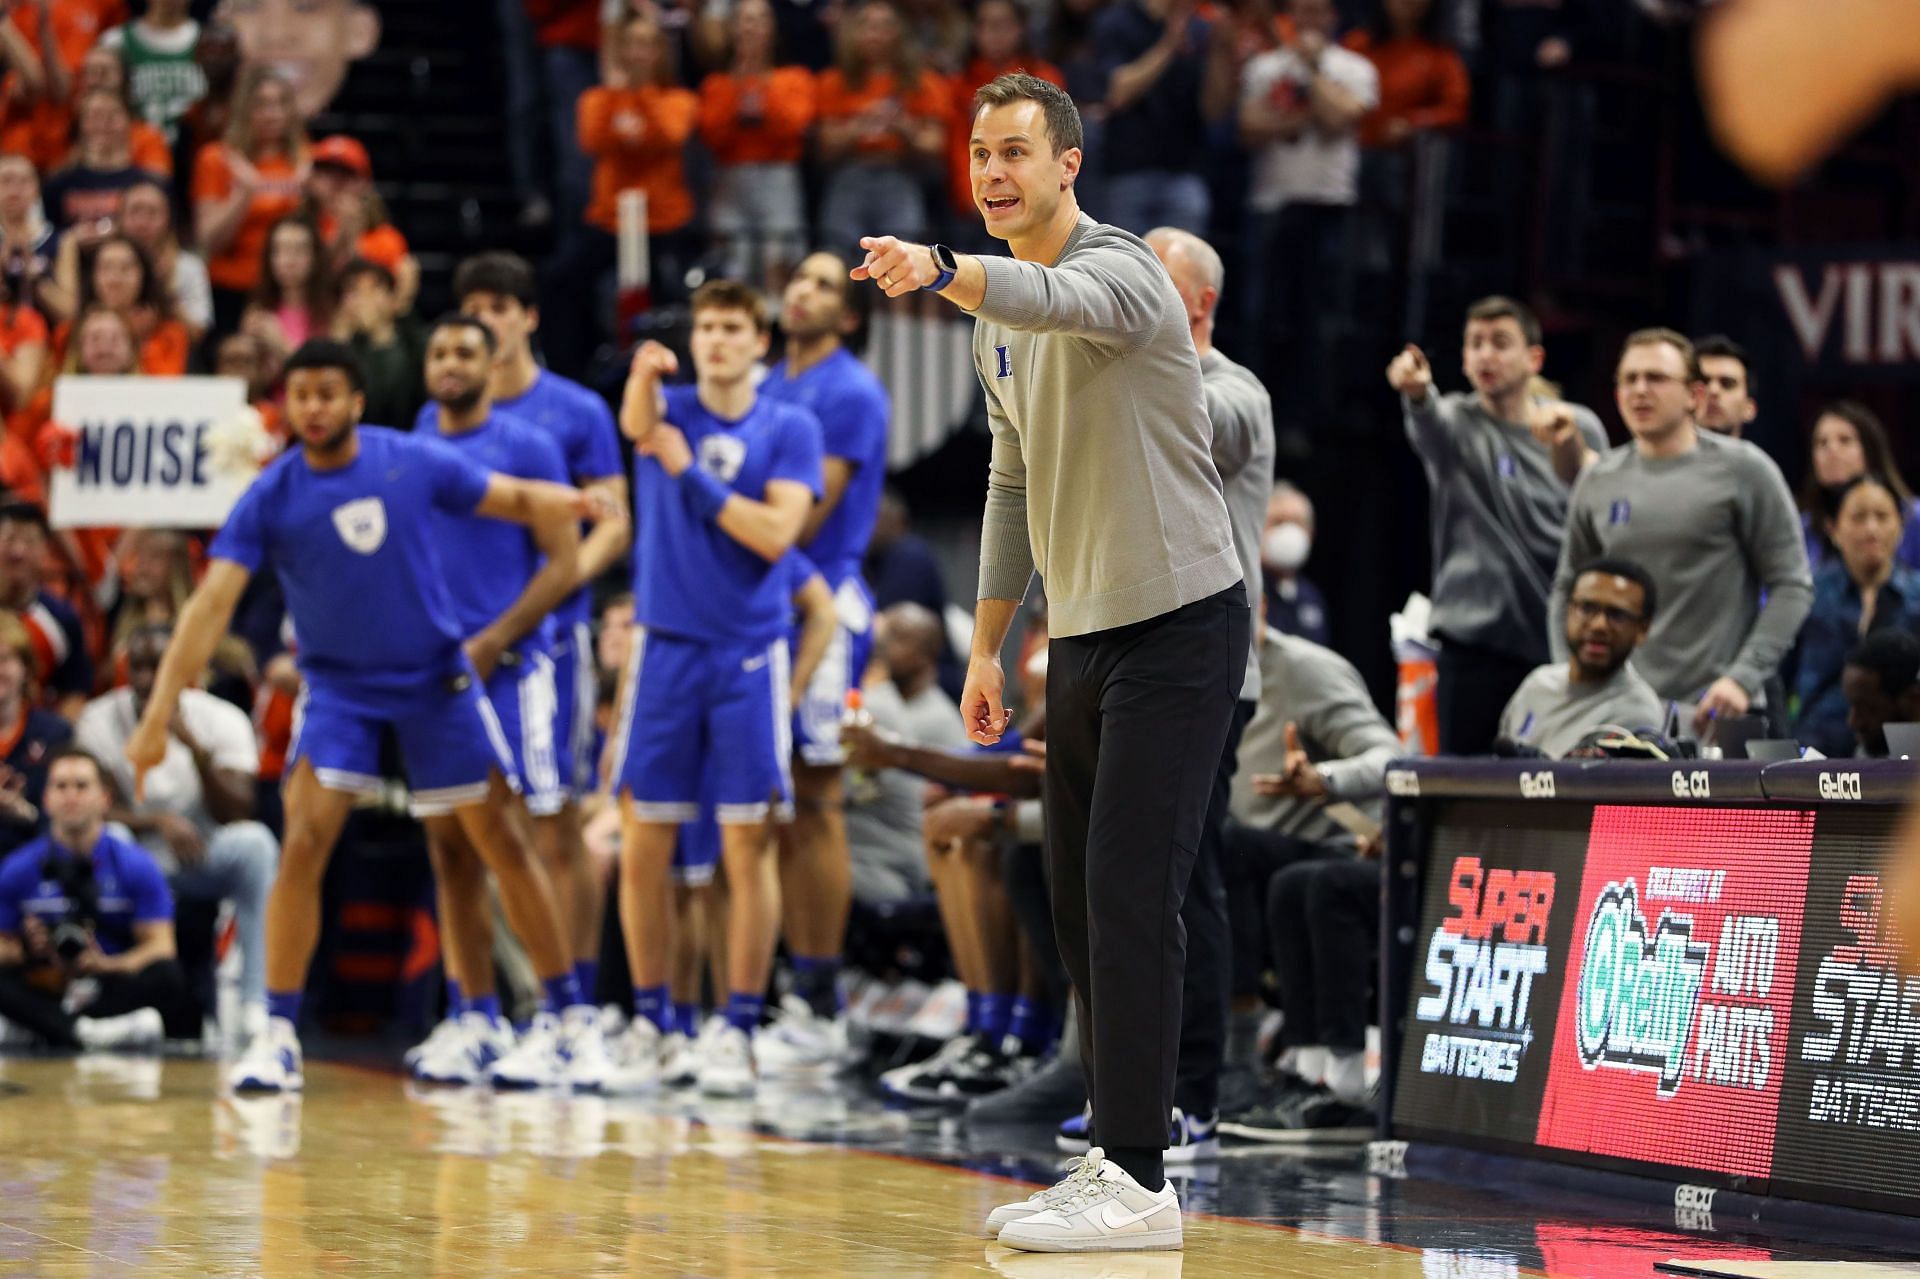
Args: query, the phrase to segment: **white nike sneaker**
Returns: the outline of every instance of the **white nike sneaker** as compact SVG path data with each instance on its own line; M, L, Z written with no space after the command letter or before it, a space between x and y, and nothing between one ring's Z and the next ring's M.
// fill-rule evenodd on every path
M705 1045L698 1069L698 1085L703 1094L718 1097L748 1097L754 1094L757 1084L752 1045L746 1033L737 1027L724 1024Z
M95 1051L123 1051L156 1046L164 1040L164 1025L162 1016L158 1009L147 1007L117 1016L95 1018L82 1016L75 1019L74 1034L84 1049Z
M504 1088L542 1088L562 1083L567 1066L565 1038L560 1018L551 1012L539 1012L534 1018L527 1031L513 1048L493 1066L491 1077L494 1086Z
M301 1090L304 1084L302 1054L292 1022L284 1018L269 1018L267 1032L256 1037L246 1051L230 1070L228 1080L234 1092L292 1092Z
M460 1036L460 1018L456 1015L449 1015L436 1025L422 1042L408 1049L403 1056L403 1064L409 1073L417 1076L418 1067L428 1056L445 1047Z
M817 1015L803 999L789 993L781 1002L777 1018L754 1035L754 1056L763 1076L803 1075L836 1071L851 1064L853 1056L845 1017L825 1018Z
M660 1032L651 1020L645 1017L636 1017L622 1035L608 1044L608 1053L611 1059L603 1081L603 1091L610 1095L629 1095L651 1091L660 1084L662 1043Z
M1147 1191L1118 1165L1106 1160L1100 1147L1090 1149L1073 1191L1056 1198L1047 1208L1004 1226L998 1237L1002 1245L1029 1252L1091 1252L1181 1249L1184 1241L1178 1196L1169 1181L1156 1191Z
M1066 1164L1067 1174L1059 1182L1035 1192L1025 1200L1000 1206L993 1210L986 1220L986 1235L997 1238L1001 1229L1010 1224L1049 1209L1056 1203L1064 1201L1078 1192L1080 1180L1093 1175L1088 1169L1086 1157L1075 1157Z
M567 1066L562 1081L576 1091L597 1092L602 1090L612 1066L599 1023L599 1010L588 1004L567 1008L561 1017L566 1046Z
M452 1085L473 1085L489 1083L494 1065L512 1050L514 1042L510 1026L475 1010L461 1014L454 1035L443 1036L440 1044L420 1060L413 1073L421 1082Z
M697 1082L700 1058L697 1041L675 1030L662 1038L659 1053L659 1083L671 1089L691 1086Z

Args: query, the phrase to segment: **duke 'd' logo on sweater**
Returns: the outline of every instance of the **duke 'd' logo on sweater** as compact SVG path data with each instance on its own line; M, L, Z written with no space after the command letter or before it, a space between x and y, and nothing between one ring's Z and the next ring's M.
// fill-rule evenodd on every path
M1013 371L1009 345L999 345L994 348L996 359L996 378L1001 379L1011 378Z

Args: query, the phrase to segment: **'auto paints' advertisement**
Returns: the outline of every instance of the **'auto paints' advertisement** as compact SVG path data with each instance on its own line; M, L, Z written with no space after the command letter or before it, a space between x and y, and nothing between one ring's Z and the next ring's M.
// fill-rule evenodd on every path
M1785 1062L1814 827L1812 811L1715 810L1604 805L1596 809L1572 920L1573 934L1554 1027L1547 1083L1538 1115L1537 1143L1569 1152L1759 1178L1769 1175Z

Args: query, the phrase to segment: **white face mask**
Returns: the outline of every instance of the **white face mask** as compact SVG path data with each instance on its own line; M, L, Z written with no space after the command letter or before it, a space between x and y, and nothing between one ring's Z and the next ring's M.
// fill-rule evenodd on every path
M1264 533L1262 541L1262 560L1268 568L1283 573L1297 571L1307 560L1311 550L1312 535L1298 523L1287 522L1273 526Z

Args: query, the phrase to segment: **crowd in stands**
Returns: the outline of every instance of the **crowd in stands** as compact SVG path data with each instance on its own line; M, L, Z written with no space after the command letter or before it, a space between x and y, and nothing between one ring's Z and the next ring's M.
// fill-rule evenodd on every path
M1244 252L1227 313L1249 318L1241 356L1265 376L1312 383L1310 317L1324 317L1368 192L1411 139L1465 122L1475 87L1491 82L1512 112L1580 46L1579 7L1487 0L1472 79L1430 0L1384 0L1377 14L1346 13L1331 0L1194 5L1188 0L1064 0L1042 19L1014 0L732 6L499 0L532 38L508 51L509 97L531 113L513 122L508 151L528 222L554 221L539 342L551 368L578 372L605 336L623 193L644 191L656 301L670 301L697 259L777 293L812 246L848 253L863 233L981 242L962 155L973 91L1016 66L1068 87L1089 125L1083 204L1103 222L1239 235ZM310 337L347 341L366 371L368 422L408 426L425 403L419 262L380 201L366 147L346 135L309 139L299 87L268 65L244 61L224 10L201 24L183 0L149 0L136 19L116 0L34 0L0 19L0 413L0 852L44 832L50 765L74 742L103 762L101 812L151 852L173 896L232 902L249 1008L260 1004L259 932L278 847L270 819L300 683L271 584L250 595L202 693L185 703L167 761L136 804L122 749L205 551L205 538L165 530L49 528L46 478L72 448L52 405L59 376L238 376L270 432L279 430L280 364ZM1886 753L1885 724L1920 717L1920 510L1875 414L1844 400L1817 415L1797 500L1775 460L1739 436L1759 405L1759 379L1736 342L1647 328L1620 353L1616 408L1630 438L1611 449L1599 416L1545 384L1540 323L1522 303L1490 297L1467 312L1460 362L1469 390L1442 393L1449 372L1411 346L1388 369L1431 491L1440 740L1443 753L1587 754L1608 731L1664 751L1748 715L1831 756ZM1219 1108L1244 1135L1365 1125L1365 1006L1385 765L1404 746L1347 658L1330 650L1327 604L1305 574L1316 528L1311 498L1276 476L1260 541L1261 693L1242 748L1222 866L1232 937L1232 1062L1247 1065L1262 992L1287 1009L1265 1089L1223 1090ZM997 1114L1029 1117L1077 1108L1071 1051L1036 1069L1067 1007L1040 875L1042 723L990 760L961 738L947 585L897 495L886 497L864 567L881 623L845 794L855 899L872 911L933 896L969 1007L969 1036L891 1082L906 1097L978 1099L1023 1090ZM611 580L596 614L603 732L632 613ZM1031 713L1046 679L1045 609L1031 605L1014 681ZM1243 207L1224 211L1196 152L1233 153ZM71 1045L100 1032L29 1014L41 1037Z

